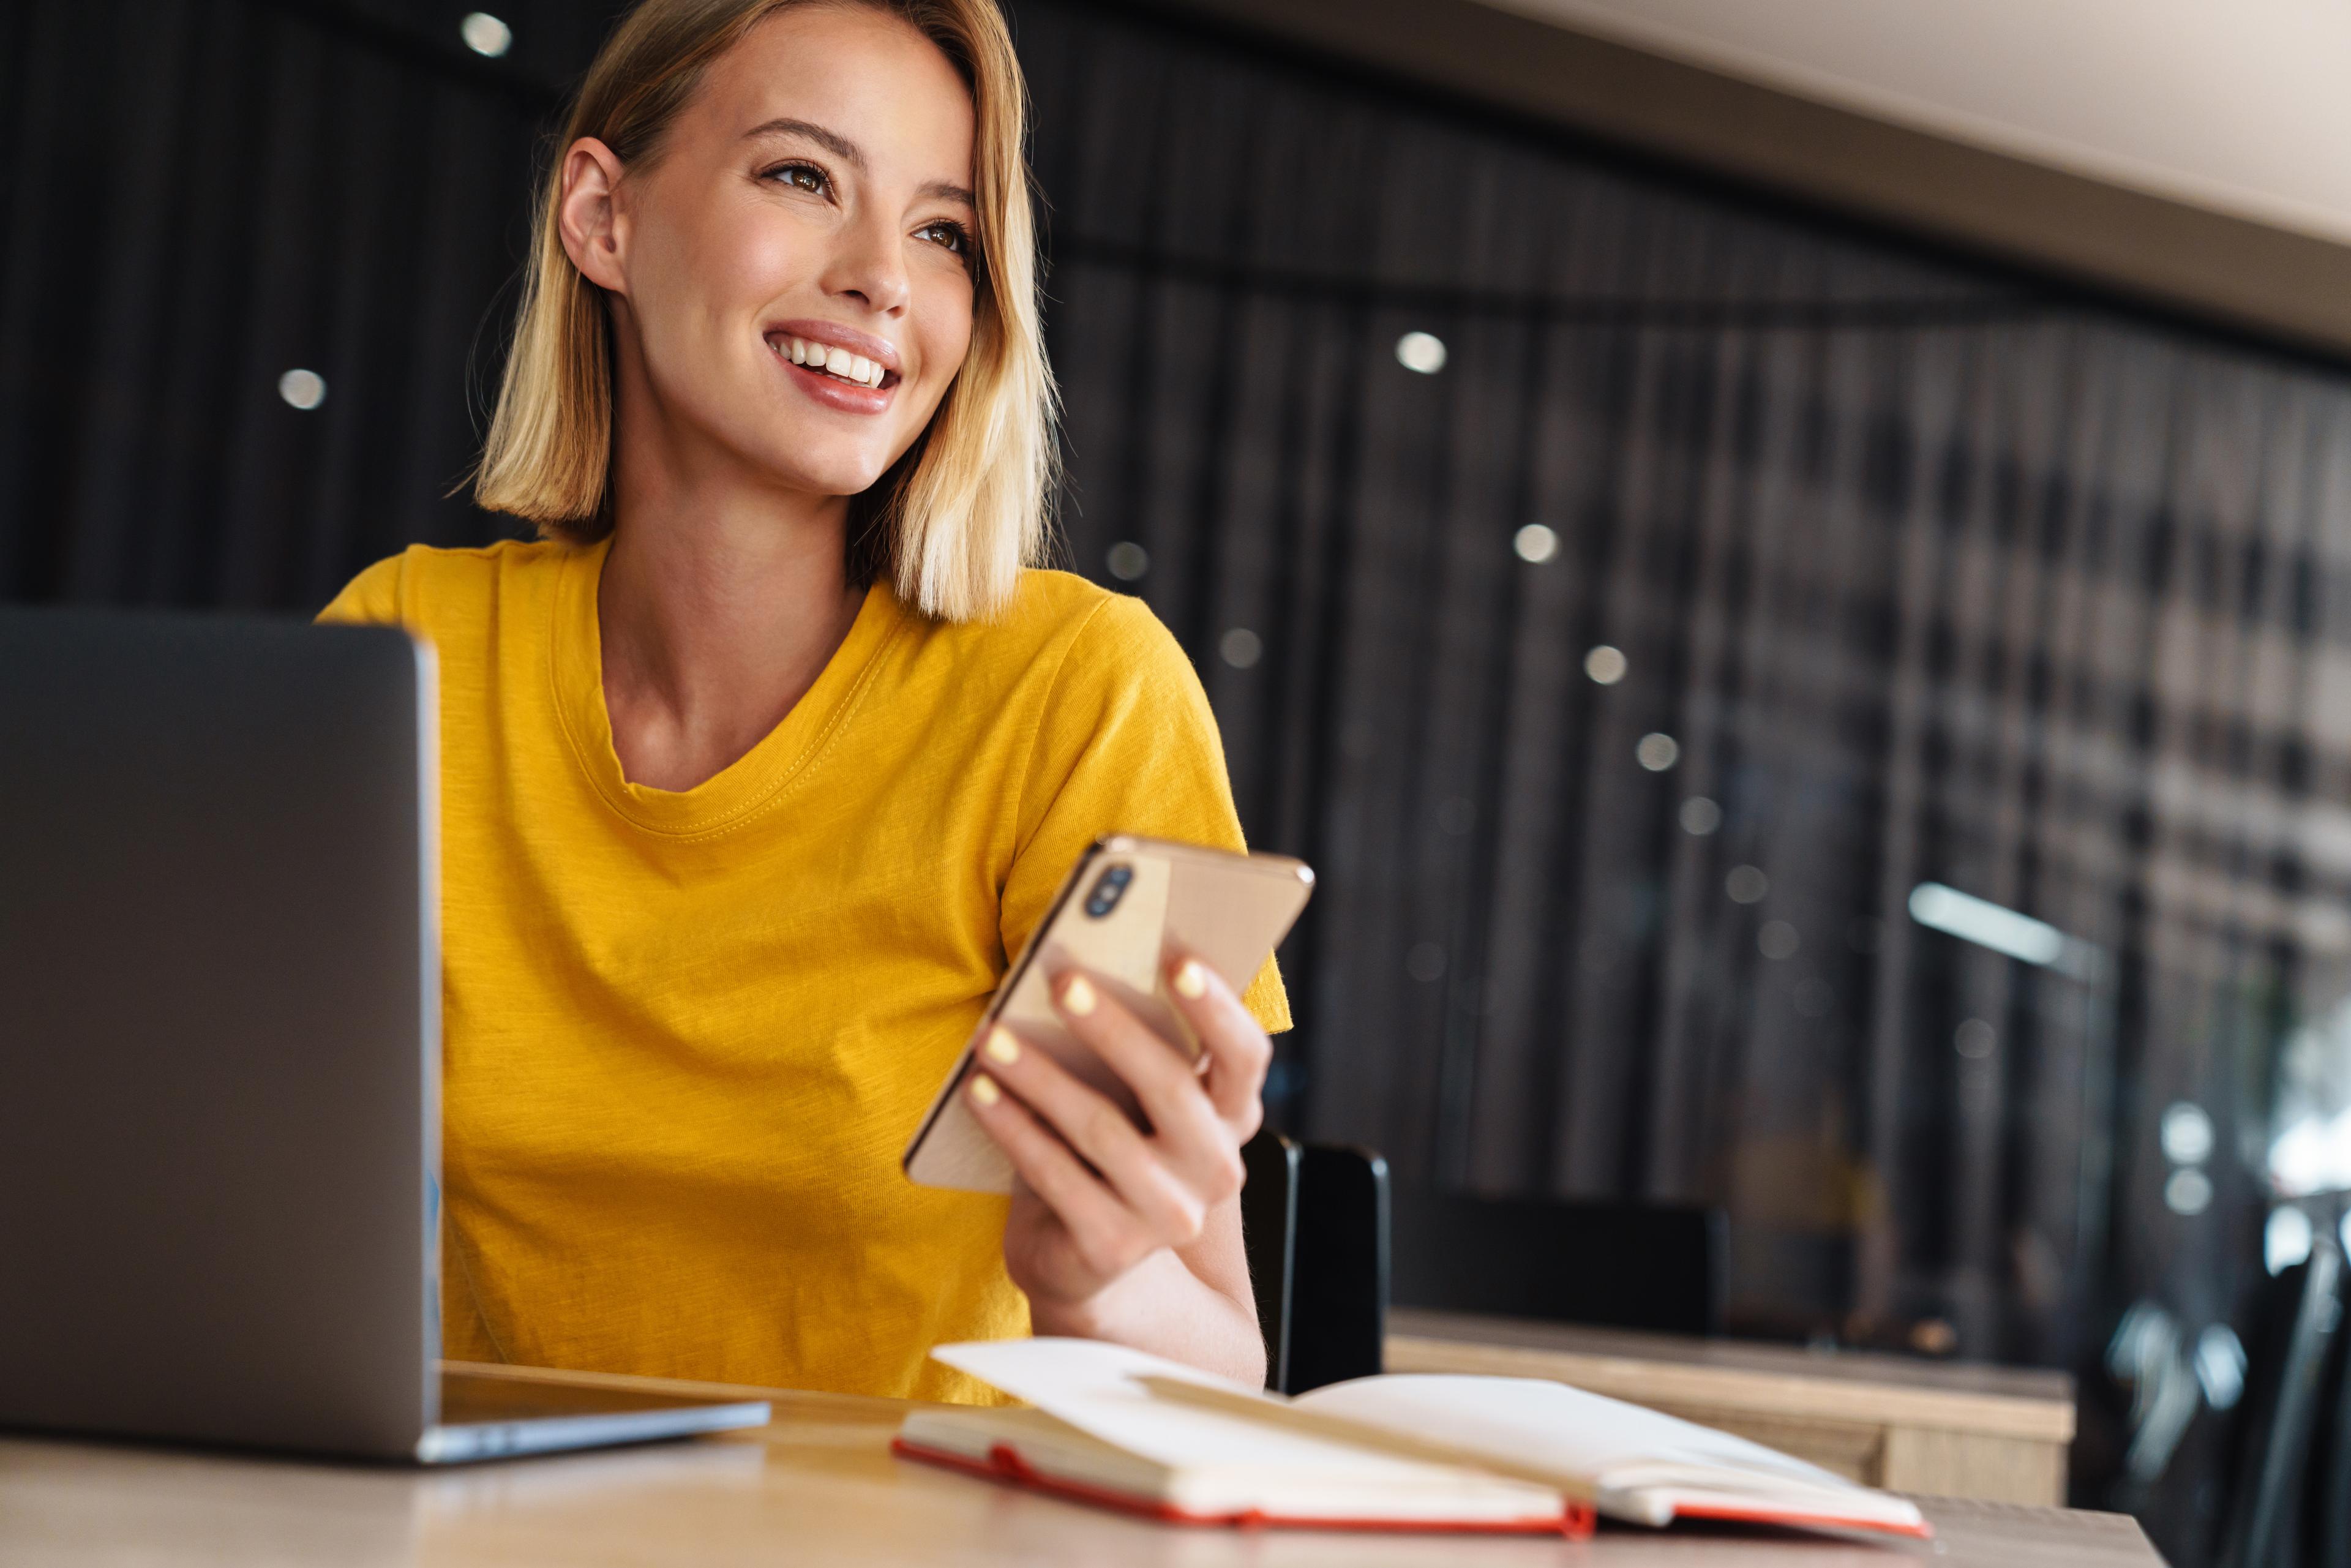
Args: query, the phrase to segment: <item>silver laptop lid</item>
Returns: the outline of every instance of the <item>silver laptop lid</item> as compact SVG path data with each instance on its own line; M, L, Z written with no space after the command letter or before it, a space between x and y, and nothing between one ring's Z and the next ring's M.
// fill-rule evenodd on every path
M429 1174L437 1170L438 971L433 668L429 654L398 630L59 612L0 612L0 1425L408 1458L435 1417L436 1260Z

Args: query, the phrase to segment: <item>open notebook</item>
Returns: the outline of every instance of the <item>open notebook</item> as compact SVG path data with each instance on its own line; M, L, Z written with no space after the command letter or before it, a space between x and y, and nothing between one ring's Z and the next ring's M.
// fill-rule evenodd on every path
M893 1446L898 1452L1177 1521L1588 1533L1596 1513L1652 1527L1692 1518L1929 1535L1915 1506L1744 1439L1542 1379L1389 1375L1341 1383L1293 1398L1262 1393L1140 1352L1089 1341L1043 1338L940 1346L933 1354L1035 1408L931 1407L909 1414Z

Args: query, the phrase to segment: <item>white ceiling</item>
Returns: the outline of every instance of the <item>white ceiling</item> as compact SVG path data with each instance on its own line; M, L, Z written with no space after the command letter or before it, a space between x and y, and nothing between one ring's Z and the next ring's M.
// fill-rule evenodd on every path
M2283 228L2351 243L2351 0L1485 0L1481 2L1963 141Z

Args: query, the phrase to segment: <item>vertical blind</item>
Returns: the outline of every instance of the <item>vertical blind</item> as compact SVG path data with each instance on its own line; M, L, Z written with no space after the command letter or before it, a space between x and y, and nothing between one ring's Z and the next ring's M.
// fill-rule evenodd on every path
M1089 570L1131 541L1152 563L1137 585L1196 652L1223 718L1244 813L1259 838L1318 859L1327 894L1291 959L1309 998L1290 1091L1308 1131L1374 1142L1411 1178L1509 1190L1718 1199L1790 1229L1889 1231L1852 1260L1869 1310L1947 1311L1987 1350L2032 1322L2085 1246L2168 1266L2221 1231L2144 1202L2157 1110L2182 1098L2207 1109L2231 1153L2262 1101L2258 1040L2316 998L2344 943L2346 719L2327 687L2341 674L2351 401L2340 371L2225 344L1994 275L1281 68L1029 5L1022 10L1053 220L1055 356L1071 395L1073 554ZM2052 922L2088 956L2077 968L2039 968L1917 925L1907 906L1920 883L1942 883ZM2078 1236L2084 1155L2112 1135L2126 1198L2121 1234ZM2251 1197L2234 1158L2213 1159L2215 1216ZM1407 332L1443 342L1435 374L1400 362Z
M2270 1147L2288 1100L2316 1126L2351 1103L2351 384L2340 368L2213 336L1122 9L1019 0L1051 256L1048 320L1068 412L1064 564L1146 598L1191 650L1217 707L1252 840L1312 860L1322 892L1284 955L1301 1016L1272 1088L1283 1125L1381 1149L1402 1181L1496 1192L1719 1202L1734 1218L1733 1312L1746 1327L2072 1364L2115 1398L2095 1358L2126 1305L2159 1308L2180 1346L2229 1318L2261 1262ZM611 8L509 4L510 55L475 56L442 9L403 0L30 0L0 12L0 600L308 612L360 566L409 542L470 543L506 531L456 497L502 342L538 139ZM1928 883L2044 922L2064 961L2032 963L1911 917ZM323 378L325 401L306 411L277 390L297 367Z

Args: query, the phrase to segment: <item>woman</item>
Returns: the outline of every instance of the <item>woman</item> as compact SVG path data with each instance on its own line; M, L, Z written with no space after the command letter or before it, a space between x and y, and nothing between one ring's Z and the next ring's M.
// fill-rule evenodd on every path
M1257 1382L1263 1365L1238 1228L1239 1145L1259 1125L1268 1030L1289 1021L1271 966L1240 998L1196 966L1171 977L1210 1061L1199 1076L1080 975L1063 982L1063 1013L1138 1092L1152 1127L1141 1132L1040 1053L999 1039L967 1092L1023 1180L1011 1202L912 1186L896 1160L935 1088L1079 851L1113 830L1239 846L1215 725L1188 663L1142 603L1029 565L1045 536L1050 387L1039 334L1018 63L991 0L648 0L615 33L587 78L544 190L533 270L476 486L481 503L537 523L542 538L476 550L412 549L361 574L323 618L404 623L439 650L444 833L444 1342L452 1356L924 1397L984 1396L925 1354L935 1343L1030 1332L1109 1338Z

